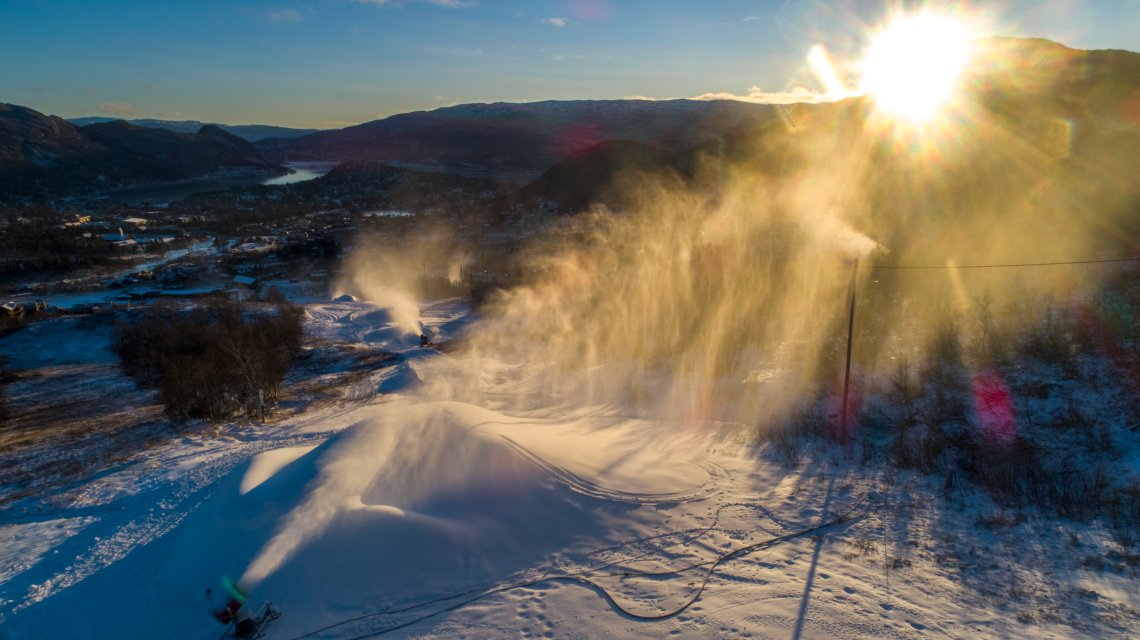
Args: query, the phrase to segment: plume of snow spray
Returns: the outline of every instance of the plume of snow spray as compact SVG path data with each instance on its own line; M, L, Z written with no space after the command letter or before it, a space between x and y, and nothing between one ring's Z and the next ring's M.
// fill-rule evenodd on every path
M1049 238L1057 255L1082 256L1093 246L1092 227L1079 221L1129 204L1120 175L1072 177L1059 158L1037 150L1006 122L982 116L948 140L908 147L905 138L888 137L858 101L818 108L767 142L752 162L711 161L687 180L631 177L620 185L631 205L615 212L602 209L563 220L526 250L522 260L528 279L492 301L464 353L453 353L419 392L428 398L461 399L502 411L598 407L615 415L652 417L666 429L693 429L724 421L760 430L784 424L842 378L853 259L915 264L1011 262L1031 260ZM858 364L870 372L937 341L947 324L992 287L1020 298L1052 290L1072 291L1075 279L1058 272L1025 280L1019 273L976 270L968 280L957 270L874 272L861 268L856 281L864 308L856 332ZM251 565L242 581L252 586L273 572L301 546L326 528L349 498L360 495L373 480L361 458L348 456L323 468L320 482ZM416 331L414 279L429 245L379 253L365 248L352 258L346 283L369 298L402 309L398 321ZM357 443L362 455L415 461L418 454L379 440ZM406 479L389 478L395 486L435 487L433 480L406 469ZM692 444L677 438L678 456Z
M344 263L344 276L336 283L333 294L351 293L370 303L388 309L396 326L408 334L418 334L422 332L419 310L425 280L433 276L441 263L447 270L447 277L451 278L451 237L449 233L433 230L416 239L397 243L387 242L378 237L365 237L358 240L356 249Z
M278 531L248 567L238 582L246 589L254 589L277 570L303 546L321 535L339 518L356 511L410 520L452 531L458 524L415 511L436 495L488 490L487 484L519 485L534 468L499 446L490 446L487 440L471 433L477 424L498 417L471 407L454 408L444 403L426 404L377 407L369 418L342 433L317 455L319 472L306 489L305 499L286 517Z

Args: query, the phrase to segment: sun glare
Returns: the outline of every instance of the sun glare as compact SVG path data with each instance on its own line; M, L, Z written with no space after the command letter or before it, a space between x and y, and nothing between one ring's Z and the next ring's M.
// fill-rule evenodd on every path
M930 14L898 17L875 37L862 64L863 73L860 88L874 99L880 109L911 121L927 120L952 98L958 77L971 57L970 31L965 24L955 18Z

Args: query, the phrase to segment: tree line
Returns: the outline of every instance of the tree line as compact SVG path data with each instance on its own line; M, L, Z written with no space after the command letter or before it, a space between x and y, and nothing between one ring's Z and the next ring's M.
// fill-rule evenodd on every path
M136 312L129 318L116 324L115 350L125 371L142 385L157 388L168 415L176 419L189 417L217 421L239 416L262 419L276 407L280 396L280 388L291 361L301 354L304 310L286 301L276 290L271 290L265 301L245 302L220 299L189 308L175 305L158 305Z

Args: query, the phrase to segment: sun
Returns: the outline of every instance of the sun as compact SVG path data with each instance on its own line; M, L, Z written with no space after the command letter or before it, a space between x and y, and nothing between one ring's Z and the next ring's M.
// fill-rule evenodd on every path
M924 13L896 18L874 38L862 63L861 90L872 97L879 108L898 117L915 122L928 120L953 98L958 77L972 56L971 32L964 23L953 17Z

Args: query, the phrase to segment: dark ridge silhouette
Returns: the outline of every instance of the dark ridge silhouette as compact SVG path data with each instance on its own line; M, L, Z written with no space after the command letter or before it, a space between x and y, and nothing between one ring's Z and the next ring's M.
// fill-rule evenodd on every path
M354 159L479 169L490 172L529 172L536 175L569 156L607 140L620 139L649 144L671 151L679 151L713 140L727 131L774 117L773 106L731 101L670 100L666 101L628 100L526 102L522 103L468 104L434 110L402 114L340 130L324 131L294 139L263 141L257 145L268 157L281 161L292 159L343 160Z
M143 182L181 180L229 169L280 170L248 142L213 125L208 125L191 134L141 127L119 120L78 127L60 118L15 105L0 104L0 195L30 196L90 192Z
M206 123L194 120L177 121L154 119L130 119L126 122L142 127L164 129L181 133L194 133L200 130L203 126L210 125L216 126L245 140L251 142L272 138L290 138L315 133L319 129L302 129L269 125L250 124L246 125L230 125L214 123ZM97 116L70 118L66 120L78 127L124 119L120 118Z

